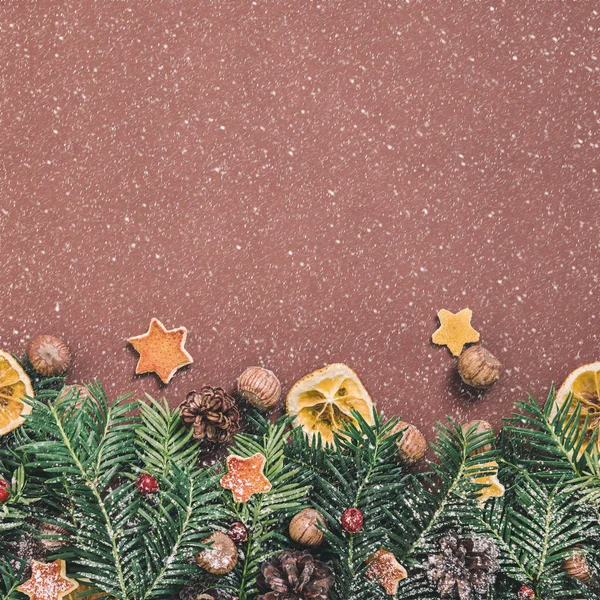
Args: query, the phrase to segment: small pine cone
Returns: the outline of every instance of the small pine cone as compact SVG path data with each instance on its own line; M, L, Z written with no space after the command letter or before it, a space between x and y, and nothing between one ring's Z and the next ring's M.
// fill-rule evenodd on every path
M258 596L258 600L329 600L329 590L333 584L333 578L327 566L322 562L314 558L310 553L303 551L284 550L282 553L263 564L258 579L258 587L262 594Z
M203 386L199 392L193 391L188 394L185 401L180 405L180 412L182 420L187 424L193 427L193 438L198 439L205 439L210 442L221 443L228 441L240 428L240 415L234 398L219 387Z
M497 573L499 569L499 551L491 538L480 536L462 537L455 533L450 533L440 539L441 554L428 556L427 575L430 582L437 590L441 598L447 599L471 600L488 598L489 591L495 582Z

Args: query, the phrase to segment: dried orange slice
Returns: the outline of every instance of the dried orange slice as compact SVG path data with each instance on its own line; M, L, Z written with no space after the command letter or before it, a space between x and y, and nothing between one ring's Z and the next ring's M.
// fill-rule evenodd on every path
M4 435L20 426L24 421L24 416L30 414L32 409L31 405L24 403L22 400L25 395L33 397L34 392L31 381L25 372L15 359L8 353L0 350L0 436Z
M596 430L598 433L597 446L600 451L600 362L595 362L578 368L569 375L556 394L554 410L554 415L566 401L570 401L569 415L575 410L578 400L581 406L580 421L581 432L588 441ZM587 429L583 431L586 417L588 417Z
M294 424L301 427L311 440L319 432L323 441L328 444L334 445L334 432L340 431L346 422L355 421L351 411L356 410L368 424L373 424L373 402L357 374L345 364L334 363L307 375L293 385L287 396L287 413L294 418Z

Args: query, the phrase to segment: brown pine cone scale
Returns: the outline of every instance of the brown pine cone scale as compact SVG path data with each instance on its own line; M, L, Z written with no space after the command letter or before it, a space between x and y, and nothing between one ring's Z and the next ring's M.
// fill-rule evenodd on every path
M316 559L308 552L286 550L262 565L261 573L258 578L258 586L262 593L258 596L258 600L329 600L329 590L333 584L333 577L324 563Z
M234 398L228 394L220 387L204 386L199 392L193 391L188 394L185 400L180 406L180 414L183 421L193 428L193 438L201 440L205 439L210 442L221 443L228 441L240 428L240 415Z

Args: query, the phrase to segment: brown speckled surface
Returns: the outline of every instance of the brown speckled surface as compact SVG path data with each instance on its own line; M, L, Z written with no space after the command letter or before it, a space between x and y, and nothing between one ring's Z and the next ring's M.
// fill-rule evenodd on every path
M244 367L257 363L275 369L286 387L307 372L333 360L346 362L359 372L380 407L416 423L430 436L433 423L447 413L462 419L484 416L497 423L527 391L539 397L577 365L599 359L598 328L600 20L596 1L326 1L322 2L163 0L108 2L39 0L4 4L0 10L2 165L0 173L0 243L3 256L0 347L17 352L38 332L64 336L74 353L71 381L101 380L113 392L165 394L174 405L190 390L206 383L229 386ZM455 310L469 306L483 342L504 364L507 372L493 390L480 399L459 388L450 353L429 343L439 307ZM125 340L146 330L153 315L170 327L188 327L188 349L196 361L163 387L153 375L133 377L137 357Z

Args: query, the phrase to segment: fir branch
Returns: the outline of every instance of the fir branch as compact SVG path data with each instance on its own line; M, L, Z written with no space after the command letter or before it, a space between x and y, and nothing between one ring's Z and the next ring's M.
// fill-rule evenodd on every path
M310 477L314 484L311 500L316 509L324 515L328 526L323 530L329 548L323 551L324 558L332 560L332 569L336 576L334 592L336 597L345 599L367 597L375 599L384 597L381 587L361 576L366 567L366 560L382 547L391 546L389 531L399 496L403 493L407 478L396 459L399 433L391 433L397 421L385 421L381 415L373 414L374 426L369 424L356 411L353 415L357 423L348 422L343 432L336 436L335 449L325 447L317 438L312 440L304 439L304 451L312 459L316 451L322 455L314 461L317 466L311 473ZM341 525L342 513L350 507L358 508L366 517L362 531L353 534L344 531ZM294 454L301 448L301 442L296 438Z
M24 580L24 575L23 571L26 565L25 562L22 562L21 568L17 570L10 564L9 556L4 552L0 558L0 600L16 600L18 592L17 593L17 588Z
M160 492L161 501L156 508L149 506L140 512L147 525L146 546L146 564L151 566L142 574L144 578L138 586L145 592L140 596L142 600L157 599L171 599L179 588L186 584L197 571L197 567L190 563L191 556L202 548L202 541L218 521L224 520L225 511L214 502L220 494L215 490L215 476L208 471L196 471L192 473L186 468L182 469L174 463L169 472L169 481L162 481L166 488Z
M242 600L249 600L255 597L257 593L256 580L262 563L287 546L289 542L283 531L288 519L304 505L310 487L303 482L300 469L291 465L287 459L285 452L289 430L289 418L283 417L272 425L257 412L249 419L259 433L253 434L246 433L237 435L231 452L243 457L248 457L259 452L266 457L265 474L272 487L268 493L255 495L246 503L241 504L233 502L230 492L220 491L230 519L243 522L248 531L248 539L240 549L240 560L236 569L226 578L218 580L219 586L232 590Z
M430 464L435 478L428 474L413 479L409 495L405 495L404 506L400 507L396 524L404 535L403 561L411 563L415 554L420 555L434 547L432 543L437 543L438 533L459 518L465 526L476 522L481 511L475 500L485 486L475 483L474 479L493 474L494 470L487 465L498 458L495 452L481 452L482 449L493 441L493 434L489 432L478 433L474 427L464 433L461 426L450 420L448 426L438 424L437 441L433 447L439 462ZM427 499L427 506L419 505L425 511L416 520L411 505L413 496ZM404 524L410 522L412 533Z
M142 426L136 429L136 446L138 450L138 457L143 469L152 474L158 476L167 477L175 464L180 469L187 468L191 469L197 458L198 446L192 439L192 431L182 423L178 409L171 411L165 398L161 404L146 393L147 403L139 403L141 422Z
M597 447L591 452L585 455L586 464L586 468L584 473L579 477L572 479L569 483L568 490L579 497L582 504L586 504L592 506L598 515L600 511L600 454Z
M569 492L562 482L547 487L524 471L518 474L511 494L513 498L506 518L510 524L510 532L509 543L520 560L540 598L573 597L577 590L573 580L568 580L562 570L562 564L565 558L571 554L574 548L585 543L590 530L591 520L585 512L577 509ZM562 595L556 595L559 589Z
M570 395L560 407L556 406L554 385L552 386L543 408L539 406L533 397L529 396L527 401L518 402L516 406L521 412L506 420L505 428L512 437L514 442L520 446L518 453L524 465L533 472L537 472L542 477L551 478L556 481L565 477L572 478L584 476L586 462L585 456L591 452L595 445L595 435L587 442L581 432L581 404L577 403L572 412L570 409L574 398ZM584 422L584 428L587 424L587 418Z
M129 415L132 405L126 403L127 396L121 397L111 404L100 386L96 384L88 387L91 397L81 400L71 391L58 403L44 404L36 400L32 401L33 411L26 424L42 437L42 441L32 441L22 448L23 452L31 454L34 458L28 467L44 471L47 475L46 486L58 503L70 505L76 517L73 525L77 527L84 521L86 526L77 528L74 545L80 549L72 558L81 566L80 572L88 577L102 589L122 600L131 600L128 582L131 569L131 553L128 548L132 533L123 526L135 512L135 506L132 502L132 484L125 484L109 489L115 474L126 470L128 464L133 458L133 429Z

